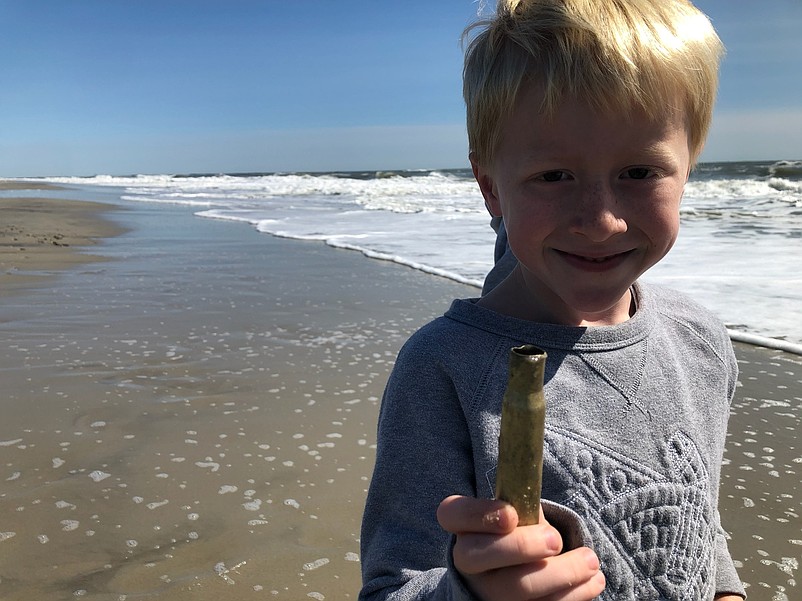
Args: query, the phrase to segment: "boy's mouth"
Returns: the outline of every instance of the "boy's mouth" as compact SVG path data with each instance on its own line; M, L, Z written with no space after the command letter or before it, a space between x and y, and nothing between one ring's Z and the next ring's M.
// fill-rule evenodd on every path
M617 266L625 260L629 256L632 251L627 251L601 256L586 255L557 250L557 253L570 264L582 269L601 270L610 269Z
M593 257L586 257L580 256L579 258L583 260L595 263L602 263L610 259L611 258L610 256L604 257L595 258Z

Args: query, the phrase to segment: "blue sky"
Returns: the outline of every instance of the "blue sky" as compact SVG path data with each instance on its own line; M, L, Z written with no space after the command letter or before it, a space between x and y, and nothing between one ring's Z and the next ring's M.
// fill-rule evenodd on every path
M460 31L477 15L478 3L465 0L0 0L0 83L0 176L215 172L351 170L467 167L461 84ZM802 4L797 0L699 0L697 5L710 16L728 48L712 134L702 160L802 159Z

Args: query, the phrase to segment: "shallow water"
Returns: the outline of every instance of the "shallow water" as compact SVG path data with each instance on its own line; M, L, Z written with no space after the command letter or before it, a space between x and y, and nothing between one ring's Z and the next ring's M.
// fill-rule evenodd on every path
M13 297L0 308L0 362L5 393L0 401L0 585L2 599L140 599L355 598L359 588L359 531L364 495L372 468L377 406L392 361L407 333L425 314L433 296L421 286L429 277L405 268L369 262L347 251L332 260L332 250L319 245L278 241L264 245L264 236L236 225L201 221L188 216L191 232L176 228L181 220L149 224L147 241L135 231L109 242L104 250L125 260L91 265L60 280L55 293L44 289L25 297ZM450 297L459 294L448 285L430 314L441 313ZM405 298L392 298L399 278L411 278ZM164 220L163 210L157 215L133 218ZM282 258L278 251L294 252L297 256ZM306 278L293 277L303 268Z

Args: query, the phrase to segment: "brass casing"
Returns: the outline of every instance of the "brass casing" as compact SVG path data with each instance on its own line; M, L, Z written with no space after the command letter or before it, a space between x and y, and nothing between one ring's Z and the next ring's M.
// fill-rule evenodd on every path
M511 503L518 513L518 525L538 524L542 475L545 417L544 376L547 353L531 344L512 348L510 352L508 384L503 398L496 483L496 497Z

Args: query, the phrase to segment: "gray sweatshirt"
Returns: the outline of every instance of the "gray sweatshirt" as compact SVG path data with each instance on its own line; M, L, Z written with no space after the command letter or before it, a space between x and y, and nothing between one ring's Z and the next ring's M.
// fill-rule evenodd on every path
M509 348L528 342L548 351L545 380L547 411L542 494L547 518L563 532L569 546L588 545L598 553L608 585L601 600L704 600L724 592L745 595L728 551L717 508L720 471L730 404L737 378L737 366L725 327L709 312L678 292L638 283L634 288L637 310L633 318L617 326L584 328L535 323L505 316L478 306L475 300L455 300L447 313L416 332L402 349L386 389L379 419L377 459L364 514L361 540L363 583L360 599L473 599L451 563L451 537L436 522L436 508L445 497L455 494L492 499L494 493L501 403L507 380Z

